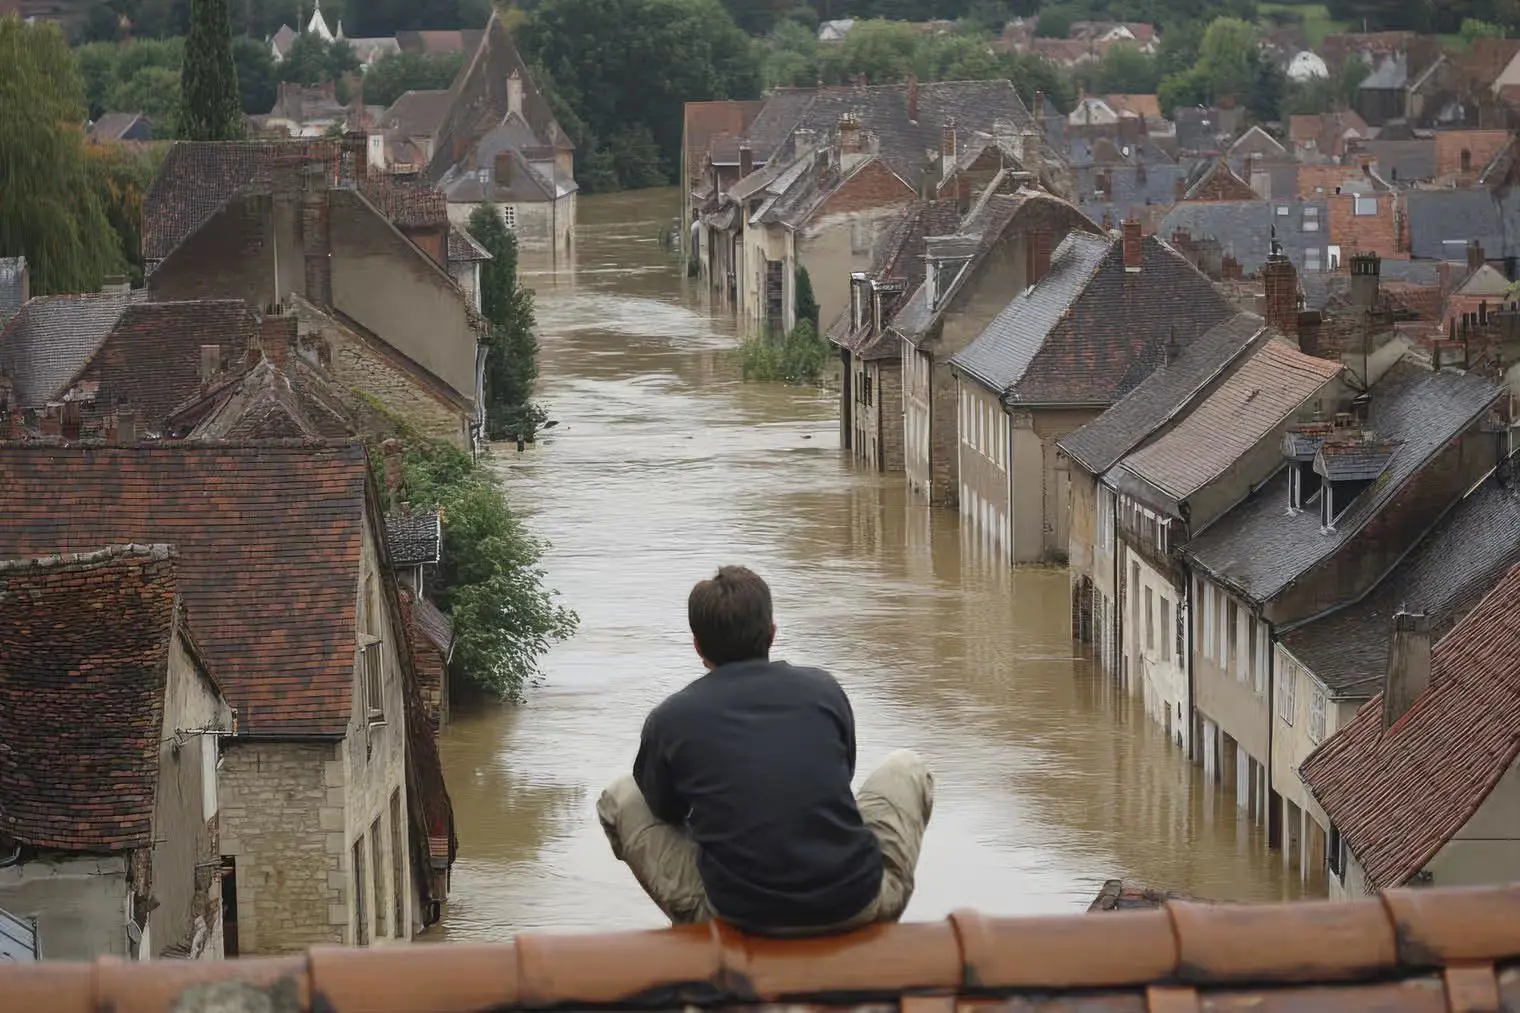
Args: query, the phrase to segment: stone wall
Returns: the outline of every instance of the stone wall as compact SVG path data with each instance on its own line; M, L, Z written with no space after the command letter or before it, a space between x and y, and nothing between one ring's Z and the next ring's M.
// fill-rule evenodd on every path
M344 944L347 940L345 801L346 769L337 743L281 742L233 738L227 742L220 778L222 853L235 859L239 955L286 954L319 944Z

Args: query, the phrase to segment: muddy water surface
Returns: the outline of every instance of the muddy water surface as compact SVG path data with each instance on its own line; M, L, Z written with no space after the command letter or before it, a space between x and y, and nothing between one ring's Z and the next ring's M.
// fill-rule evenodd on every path
M831 669L849 690L857 716L861 774L893 748L915 747L936 769L937 801L908 918L934 919L965 905L1000 914L1083 909L1106 878L1121 877L1219 899L1272 899L1291 894L1277 855L1256 844L1230 803L1212 800L1197 771L1075 651L1068 635L1067 577L1062 570L1009 570L964 539L953 515L912 502L900 477L859 471L839 454L834 397L805 390L741 383L730 358L735 329L655 242L659 227L678 207L674 190L583 199L574 264L524 261L525 282L536 289L542 343L540 396L559 426L528 452L498 451L514 507L548 541L547 578L582 616L581 630L545 660L546 681L522 707L488 707L459 713L441 743L462 845L442 939L499 940L519 931L655 927L664 921L609 850L593 815L599 789L631 764L643 715L663 697L700 673L683 620L690 585L724 562L746 562L771 581L777 600L778 657Z

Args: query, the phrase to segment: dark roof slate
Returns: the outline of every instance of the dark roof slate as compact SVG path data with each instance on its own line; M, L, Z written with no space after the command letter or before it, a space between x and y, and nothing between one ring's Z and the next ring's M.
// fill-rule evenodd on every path
M128 307L141 302L147 294L143 289L127 293L102 293L82 295L36 297L28 302L0 333L0 370L12 380L13 407L28 408L40 407L79 370L106 338Z
M1508 189L1465 188L1461 189L1425 189L1409 191L1404 198L1407 209L1411 256L1420 258L1443 259L1463 259L1465 245L1476 239L1490 258L1520 257L1520 190Z
M367 504L368 465L362 444L256 443L201 443L154 441L131 446L0 444L0 516L0 558L87 550L114 542L173 542L179 551L179 590L190 610L204 657L239 714L240 734L344 736L350 719L356 642L356 609Z
M441 542L441 525L439 513L430 511L416 511L407 513L394 512L387 514L385 520L386 537L392 564L397 565L412 565L436 563L440 560Z
M107 852L152 846L170 648L176 621L177 584L174 551L166 546L130 545L85 554L0 562L0 769L0 835L37 848Z
M1324 201L1251 200L1247 201L1189 201L1176 204L1163 219L1157 231L1158 236L1170 241L1179 231L1195 239L1212 239L1220 243L1223 253L1233 255L1244 273L1252 276L1261 270L1271 252L1274 228L1277 240L1301 276L1307 273L1304 250L1311 248L1319 250L1321 270L1327 267L1323 252L1327 243L1328 207ZM1307 221L1315 222L1318 227L1311 232L1304 227ZM1314 208L1314 215L1305 215L1305 208Z
M1392 616L1402 609L1427 615L1433 640L1438 641L1520 560L1520 478L1517 473L1517 459L1512 457L1451 509L1438 524L1364 599L1283 633L1282 643L1338 699L1370 698L1381 686L1387 664Z
M409 90L401 95L381 116L380 125L383 130L405 138L435 136L443 120L449 106L449 90Z
M1383 478L1361 493L1329 533L1322 531L1318 511L1287 511L1288 470L1284 468L1236 508L1223 515L1182 549L1193 563L1256 602L1270 601L1293 580L1354 536L1443 445L1474 423L1500 396L1500 388L1476 375L1446 371L1409 374L1393 371L1372 388L1370 427L1381 439L1403 442Z

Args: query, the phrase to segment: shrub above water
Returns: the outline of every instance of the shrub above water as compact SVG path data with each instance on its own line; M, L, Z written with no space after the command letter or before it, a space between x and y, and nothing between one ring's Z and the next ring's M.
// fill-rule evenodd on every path
M780 381L797 384L817 384L830 358L829 345L820 338L812 322L802 321L785 337L772 333L748 337L740 343L739 352L742 375L745 380Z

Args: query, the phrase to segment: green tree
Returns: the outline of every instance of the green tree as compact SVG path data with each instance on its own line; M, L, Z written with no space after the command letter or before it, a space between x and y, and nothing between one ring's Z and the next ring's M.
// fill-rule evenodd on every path
M246 36L239 36L233 40L233 55L238 78L241 107L244 113L255 115L267 114L273 109L277 96L277 83L276 68L268 45L260 40Z
M1508 34L1507 26L1474 18L1464 18L1461 23L1458 33L1463 42L1468 43L1477 38L1505 38Z
M494 439L517 437L531 441L546 415L532 400L533 385L538 375L533 293L520 285L517 276L518 246L515 234L505 225L498 209L489 203L475 207L468 222L469 233L493 256L481 268L481 309L491 326L484 378L488 435Z
M918 76L923 80L940 81L988 80L1001 76L999 59L990 49L987 39L983 35L961 34L932 35L924 39L915 63Z
M51 24L26 25L16 18L0 17L0 168L0 256L27 256L33 289L38 294L97 290L104 274L122 269L116 240L84 159L82 125L86 108L82 81L61 29Z
M553 644L572 636L579 619L546 585L541 562L544 545L530 536L510 509L501 486L488 469L475 463L467 453L449 445L415 442L407 449L403 470L411 503L440 508L443 520L442 560L431 595L450 617L456 638L452 666L458 674L505 699L518 700L539 675L538 660Z
M1049 6L1040 11L1036 23L1035 34L1041 37L1052 38L1068 38L1073 21L1079 20L1081 12L1066 6Z
M416 53L391 53L376 60L364 74L364 96L366 102L388 107L405 92L413 90L443 90L449 88L463 63L465 53L438 55Z
M880 19L858 21L841 44L825 48L819 59L824 81L845 82L861 76L871 84L904 81L915 69L918 60L921 36L906 22Z
M1133 46L1125 45L1115 45L1110 47L1098 67L1094 84L1097 91L1104 94L1149 94L1154 92L1159 82L1159 77L1156 60Z
M328 44L317 35L303 32L292 43L284 58L276 67L279 80L309 87L315 86L329 79Z
M810 87L819 79L819 46L815 31L792 19L780 23L760 45L762 54L760 58L763 82L767 89L782 86Z
M244 134L235 63L233 57L227 0L192 0L190 31L186 41L182 78L183 103L179 131L185 138L202 141L236 139Z
M585 132L582 138L572 135L590 167L603 171L610 165L620 185L630 184L620 173L629 167L642 173L645 163L638 127L644 127L656 148L661 179L670 180L678 164L684 101L756 97L760 83L758 55L752 41L739 30L717 0L544 0L529 13L517 35L521 46L545 71L561 101L575 113ZM612 156L597 160L598 148ZM581 139L591 139L593 147L581 145ZM535 78L542 89L546 79Z
M809 273L805 266L798 264L795 276L795 318L799 325L805 322L811 325L816 335L818 329L820 309L815 297Z

